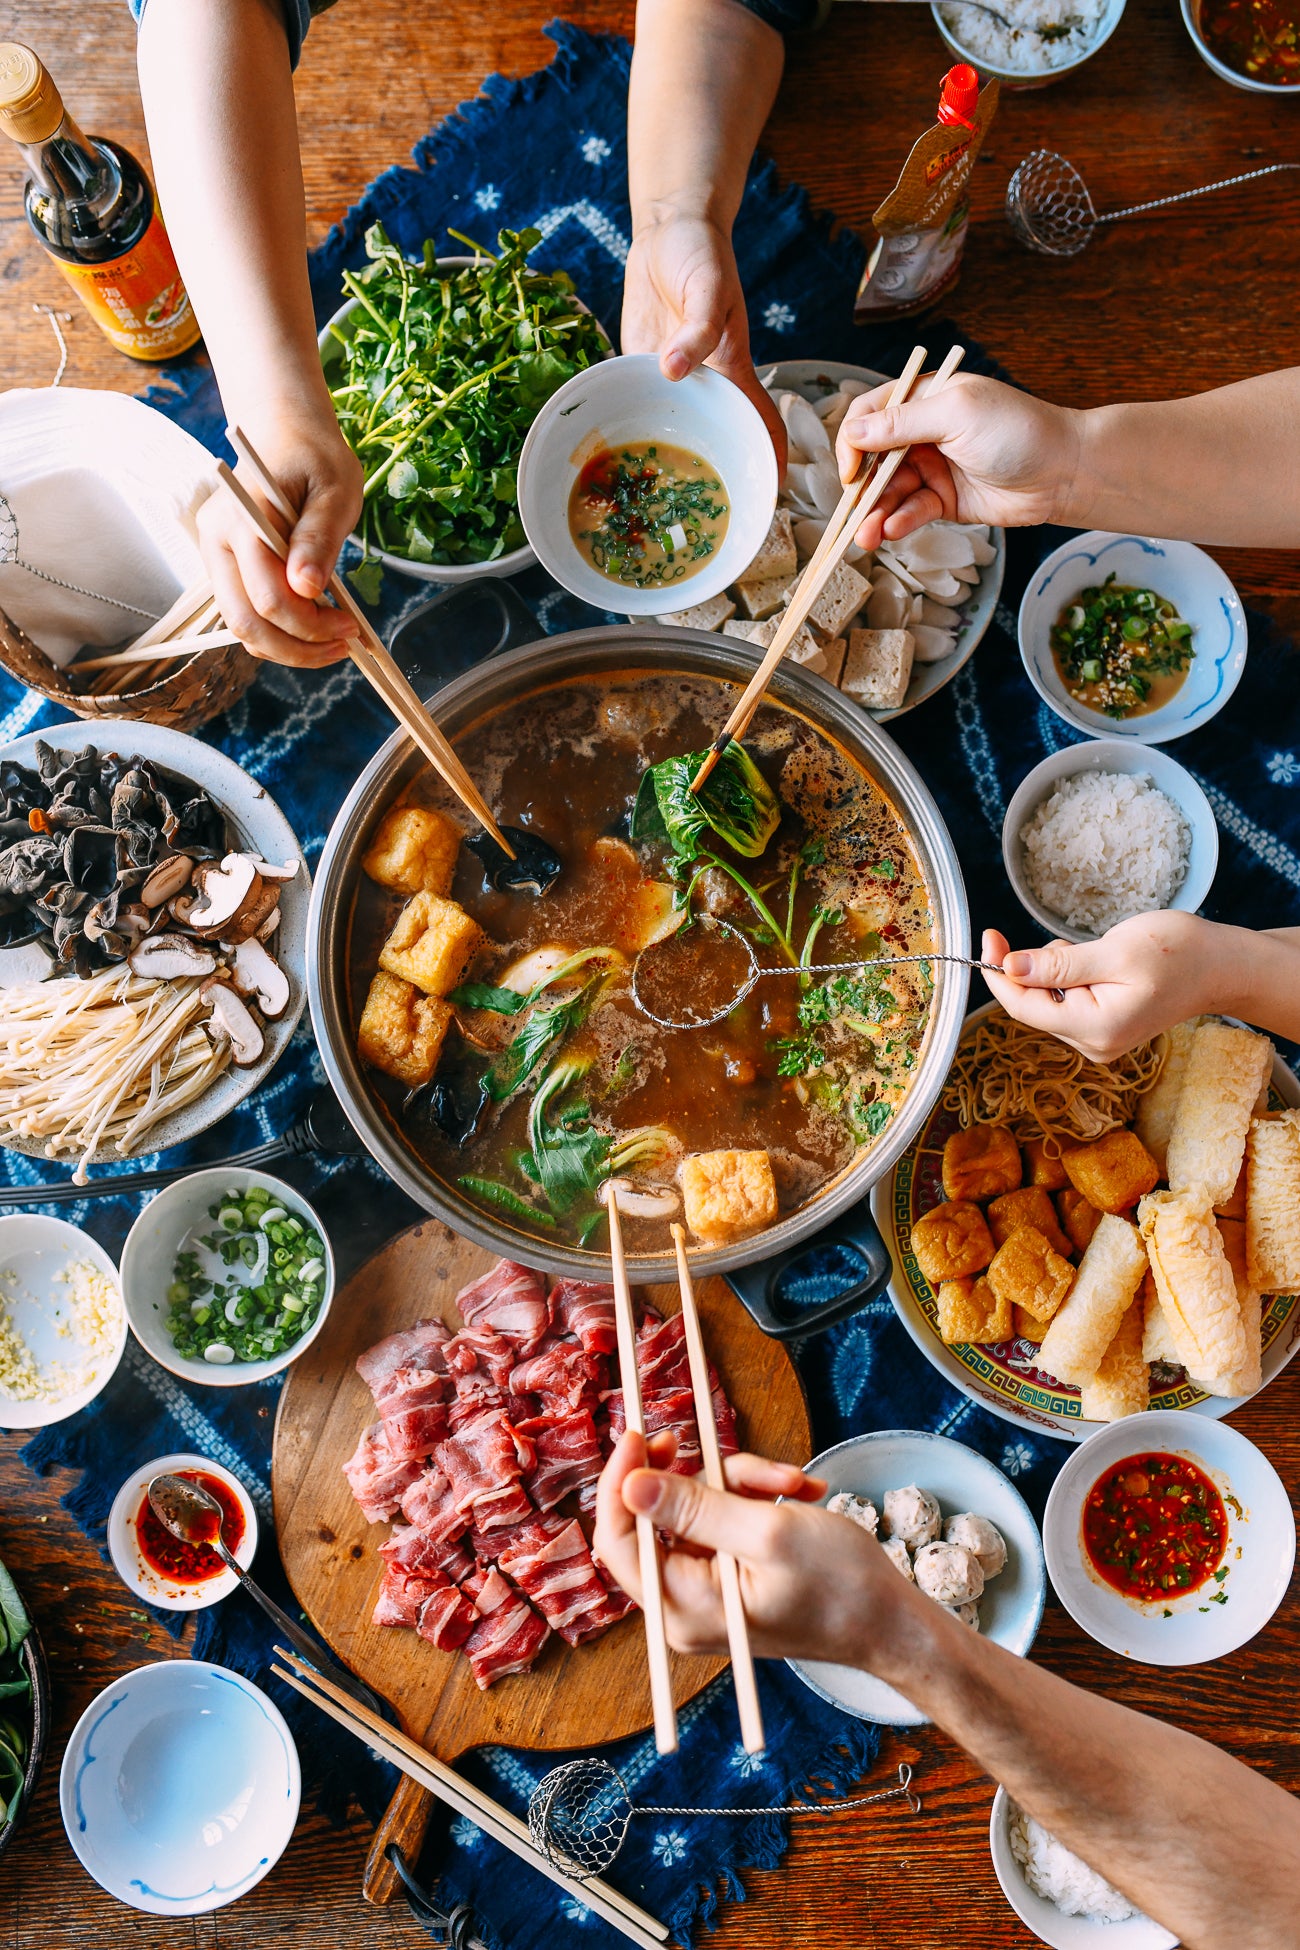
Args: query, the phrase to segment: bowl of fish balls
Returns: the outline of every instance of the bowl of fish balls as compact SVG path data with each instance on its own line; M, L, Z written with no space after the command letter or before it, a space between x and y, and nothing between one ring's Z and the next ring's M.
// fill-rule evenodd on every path
M1040 1535L1027 1505L1007 1477L980 1453L932 1431L880 1431L852 1438L812 1459L807 1472L828 1482L825 1507L873 1539L901 1575L968 1626L1023 1656L1032 1646L1041 1617L1046 1589L1046 1571ZM866 1671L827 1662L791 1660L791 1668L812 1690L850 1714L892 1725L923 1725L927 1719L900 1693Z

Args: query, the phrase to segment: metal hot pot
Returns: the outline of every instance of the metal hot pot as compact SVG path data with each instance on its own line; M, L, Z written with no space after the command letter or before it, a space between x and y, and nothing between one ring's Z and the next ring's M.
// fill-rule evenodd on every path
M608 1262L595 1253L540 1238L468 1201L412 1149L376 1091L356 1053L349 972L352 909L364 852L379 818L426 762L398 729L366 767L333 822L315 878L309 924L309 1001L322 1063L357 1135L391 1178L423 1208L478 1244L561 1276L605 1278ZM698 1274L723 1273L764 1330L782 1337L804 1336L849 1316L879 1294L889 1281L890 1257L869 1213L868 1193L914 1140L946 1079L962 1026L969 983L967 970L937 963L930 1025L910 1092L881 1140L777 1225L744 1242L692 1254ZM613 625L547 637L509 586L487 581L442 593L407 616L394 637L391 650L422 697L436 696L436 720L451 738L495 707L549 681L608 670L675 669L720 676L744 686L758 656L744 641L696 631ZM884 788L905 822L933 895L938 950L969 954L969 913L955 849L926 785L886 732L835 688L789 663L774 678L770 695L804 716ZM791 1271L811 1248L844 1247L862 1266L849 1288L812 1306L800 1305ZM629 1254L630 1277L641 1284L675 1279L673 1256Z

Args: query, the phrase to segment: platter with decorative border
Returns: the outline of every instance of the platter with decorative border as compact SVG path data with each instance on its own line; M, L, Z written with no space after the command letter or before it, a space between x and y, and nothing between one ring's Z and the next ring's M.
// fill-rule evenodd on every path
M889 1295L906 1332L935 1368L979 1406L1007 1421L1028 1426L1064 1441L1079 1442L1106 1425L1082 1418L1079 1390L1056 1381L1034 1365L1035 1348L1023 1339L990 1345L946 1345L939 1336L935 1296L911 1249L911 1228L919 1217L943 1200L941 1170L944 1141L960 1126L955 1113L945 1109L941 1096L911 1147L871 1190L872 1212L894 1262ZM1263 1387L1267 1387L1292 1358L1300 1341L1300 1295L1269 1295L1263 1311ZM1239 1399L1207 1396L1181 1372L1157 1367L1152 1374L1151 1410L1188 1410L1219 1419L1241 1404ZM1269 1097L1271 1109L1300 1106L1300 1083L1275 1051ZM995 1007L989 1004L967 1016L967 1029Z

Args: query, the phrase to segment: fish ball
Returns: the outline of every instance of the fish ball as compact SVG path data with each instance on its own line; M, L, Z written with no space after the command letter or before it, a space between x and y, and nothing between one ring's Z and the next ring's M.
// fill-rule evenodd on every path
M846 1517L872 1535L876 1535L879 1521L877 1509L869 1498L847 1492L841 1492L830 1498L826 1506L829 1511Z
M984 1577L978 1561L969 1550L953 1543L933 1542L925 1545L916 1553L913 1566L915 1579L919 1589L940 1603L958 1605L977 1600L984 1589Z
M882 1543L881 1548L894 1566L910 1583L915 1581L911 1558L905 1544L901 1538L890 1538Z
M1007 1558L1006 1543L997 1528L984 1516L968 1512L953 1515L944 1522L942 1535L945 1542L964 1548L976 1558L986 1582L997 1576L1004 1569Z
M971 1629L977 1632L980 1630L979 1608L977 1601L969 1601L959 1605L943 1605L942 1608L948 1611Z
M915 1485L886 1491L883 1501L883 1514L886 1534L900 1539L913 1550L938 1538L941 1524L940 1505L931 1494Z

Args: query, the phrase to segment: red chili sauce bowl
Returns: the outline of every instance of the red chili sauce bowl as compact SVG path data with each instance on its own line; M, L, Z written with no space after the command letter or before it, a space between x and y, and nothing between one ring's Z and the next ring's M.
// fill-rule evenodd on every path
M209 1543L190 1544L177 1538L161 1523L150 1505L146 1487L133 1521L137 1544L142 1560L163 1578L180 1585L199 1585L223 1574L227 1566ZM215 1475L196 1469L182 1469L174 1472L180 1479L198 1485L218 1502L222 1510L221 1533L228 1549L236 1554L245 1534L245 1519L241 1504L227 1484Z
M1221 1569L1228 1542L1228 1517L1222 1496L1207 1474L1188 1457L1161 1451L1141 1451L1110 1466L1089 1488L1082 1509L1082 1541L1087 1560L1096 1575L1126 1598L1145 1603L1163 1602L1196 1590L1212 1579L1221 1585L1226 1574Z

